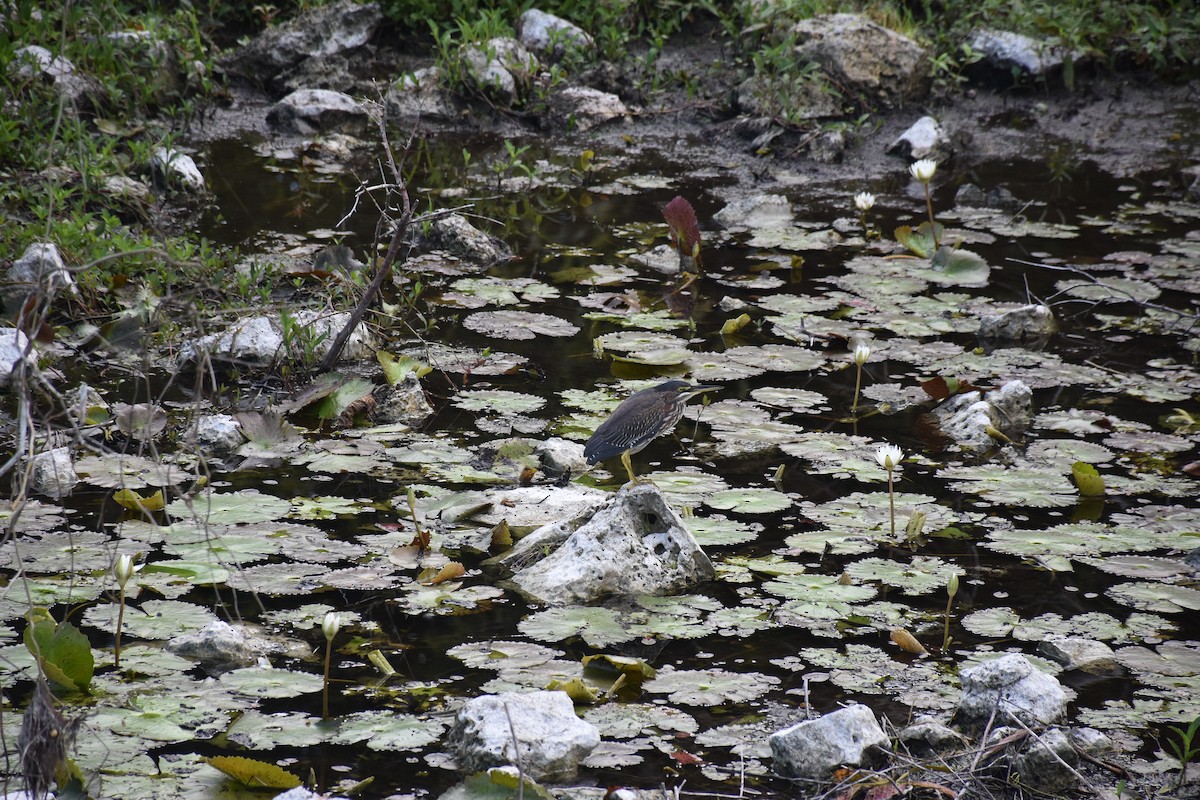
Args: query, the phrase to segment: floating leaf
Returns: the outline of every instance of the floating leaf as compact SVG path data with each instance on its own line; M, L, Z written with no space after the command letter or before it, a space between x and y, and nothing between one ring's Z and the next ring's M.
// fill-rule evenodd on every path
M661 670L654 680L646 682L643 686L645 691L657 694L667 694L671 702L688 705L717 706L726 703L744 703L758 698L781 681L778 677L749 671L733 672L720 669L699 670Z
M899 226L894 231L894 237L900 244L914 254L922 258L929 258L933 256L936 243L942 241L944 229L941 223L934 223L933 229L927 221L921 223L915 231L909 226Z
M541 335L555 337L565 337L574 335L579 331L578 327L564 319L552 315L523 311L504 310L473 313L466 317L462 323L465 328L486 335L507 340L529 340Z
M276 765L240 756L216 756L205 759L207 763L245 786L252 788L287 789L295 788L301 784L300 778Z
M793 501L785 494L776 490L761 488L747 488L745 489L729 489L714 493L704 500L705 504L717 509L734 511L738 513L770 513L789 508Z
M1072 464L1072 476L1081 496L1086 497L1102 497L1105 493L1104 479L1092 465L1081 461L1077 461Z
M154 512L163 510L165 503L163 491L160 489L148 496L143 496L130 489L121 489L113 493L113 500L124 508L133 511Z

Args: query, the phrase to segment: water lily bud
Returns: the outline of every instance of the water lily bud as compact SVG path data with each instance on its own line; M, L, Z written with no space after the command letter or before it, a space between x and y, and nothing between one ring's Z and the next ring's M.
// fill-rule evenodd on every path
M854 195L853 200L855 208L859 211L864 213L870 210L875 203L876 198L873 194L864 192Z
M859 344L854 347L853 357L857 366L861 367L867 362L872 352L870 346L863 344Z
M915 162L911 165L909 170L912 177L923 184L928 184L936 172L937 162L929 159L923 159Z
M952 572L947 583L947 591L949 598L953 599L958 591L959 585L959 577L957 572Z
M876 452L876 459L879 464L890 472L893 469L899 464L903 457L903 452L900 447L890 444L879 446Z
M328 612L325 616L322 623L322 631L327 641L332 641L336 636L340 628L341 623L339 614L335 612Z
M120 555L115 564L113 570L120 588L124 589L129 581L137 570L134 565L132 557L126 554Z

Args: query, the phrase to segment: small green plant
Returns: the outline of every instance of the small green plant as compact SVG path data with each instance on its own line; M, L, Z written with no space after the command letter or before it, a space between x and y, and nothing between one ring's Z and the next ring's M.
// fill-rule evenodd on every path
M1185 781L1188 765L1200 755L1200 741L1197 737L1200 732L1200 717L1196 717L1186 729L1179 726L1171 726L1168 731L1176 736L1178 741L1169 738L1165 741L1180 763L1179 771L1176 781L1176 788L1182 787Z
M527 162L524 157L530 149L530 145L516 145L511 139L505 139L503 143L505 152L491 164L491 170L497 177L497 187L503 179L512 177L519 174L529 178L535 177L537 171L535 166Z
M289 357L307 370L321 361L320 347L329 337L329 330L316 331L311 324L302 323L288 309L282 309L279 316L280 328L284 348Z

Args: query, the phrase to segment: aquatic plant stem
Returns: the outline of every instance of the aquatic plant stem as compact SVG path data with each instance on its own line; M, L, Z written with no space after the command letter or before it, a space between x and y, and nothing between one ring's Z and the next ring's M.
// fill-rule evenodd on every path
M856 382L855 386L854 397L851 408L851 414L857 416L858 407L858 403L860 395L862 374L863 370L862 364L856 364Z
M323 692L322 697L322 719L327 719L329 716L329 690L331 666L332 646L332 640L327 640L326 652L324 662Z
M119 668L121 655L121 640L126 599L126 593L123 584L119 590L119 598L118 602L119 608L115 639L115 645L114 666Z
M322 719L327 719L329 715L328 705L331 664L331 660L333 649L333 642L340 628L341 621L339 615L335 612L327 612L322 622L321 629L326 641L326 648L324 666L322 701Z
M930 231L934 241L934 250L936 251L940 244L932 207L930 186L928 181L923 183L930 225Z
M891 536L894 541L895 538L895 516L894 495L893 468L889 466L887 469L888 478L890 525Z
M944 654L948 649L950 638L949 624L953 601L958 589L959 584L959 580L957 572L953 572L948 580L947 587L948 599L944 619L944 630L943 641L941 650Z

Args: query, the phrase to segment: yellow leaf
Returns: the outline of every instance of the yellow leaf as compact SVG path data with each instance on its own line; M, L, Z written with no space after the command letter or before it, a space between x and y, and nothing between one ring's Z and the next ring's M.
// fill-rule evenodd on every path
M728 320L724 323L720 331L720 335L727 335L735 333L750 324L752 320L748 314L743 313L739 317Z
M564 682L555 680L550 682L546 687L547 690L557 690L565 692L575 704L592 704L597 702L599 698L598 694L584 683L580 678L576 677Z
M926 650L914 636L905 629L899 628L892 630L890 636L891 640L899 646L904 651L909 654L920 655L927 654Z
M435 585L461 577L465 574L465 568L461 563L452 561L447 563L435 574L429 575L432 570L425 570L418 577L418 581L424 585Z
M1072 465L1072 475L1082 497L1102 497L1105 493L1105 485L1103 477L1099 474L1095 467L1079 460Z
M160 488L154 494L144 497L134 491L127 489L121 489L114 493L113 500L128 510L135 511L139 510L151 512L164 510L165 502L163 492Z
M300 778L276 765L239 756L216 756L205 759L208 764L247 787L254 788L289 789L297 787L301 784Z

